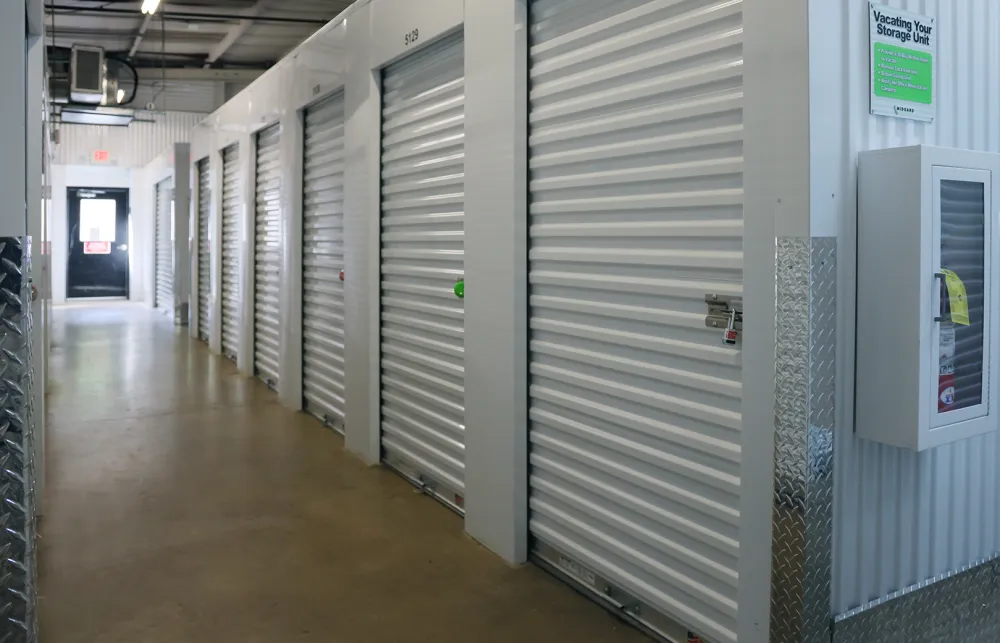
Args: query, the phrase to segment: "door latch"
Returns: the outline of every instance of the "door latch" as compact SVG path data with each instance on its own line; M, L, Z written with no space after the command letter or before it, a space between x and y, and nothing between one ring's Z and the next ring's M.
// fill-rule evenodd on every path
M705 319L706 327L723 330L722 343L728 345L735 345L742 329L743 313L743 303L742 298L715 294L706 294L705 300L708 306L708 314Z

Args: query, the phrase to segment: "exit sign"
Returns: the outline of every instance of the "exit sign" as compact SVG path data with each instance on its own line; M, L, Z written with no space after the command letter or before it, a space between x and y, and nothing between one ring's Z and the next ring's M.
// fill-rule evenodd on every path
M93 161L99 163L105 163L109 161L110 156L108 150L95 150L93 153Z

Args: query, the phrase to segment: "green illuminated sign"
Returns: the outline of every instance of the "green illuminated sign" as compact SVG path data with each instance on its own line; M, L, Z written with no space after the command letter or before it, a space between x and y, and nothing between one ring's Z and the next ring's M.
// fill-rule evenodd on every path
M880 97L929 105L933 104L933 56L929 53L881 43L874 43L874 94Z

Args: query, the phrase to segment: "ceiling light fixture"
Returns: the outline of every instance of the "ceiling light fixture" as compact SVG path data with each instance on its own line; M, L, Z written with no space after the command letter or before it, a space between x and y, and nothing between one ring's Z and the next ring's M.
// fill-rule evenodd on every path
M151 15L155 13L159 6L161 0L143 0L141 7L141 13Z
M121 104L125 96L125 91L122 89L118 89L117 92L116 97L117 103Z

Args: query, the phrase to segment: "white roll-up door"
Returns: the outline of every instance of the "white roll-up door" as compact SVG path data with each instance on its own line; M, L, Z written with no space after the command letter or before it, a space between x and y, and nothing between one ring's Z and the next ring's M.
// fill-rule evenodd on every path
M530 288L530 528L535 556L660 631L676 634L678 624L716 643L736 642L738 541L740 520L741 345L723 346L721 331L706 328L706 295L742 297L743 124L742 119L742 3L725 0L537 0L531 3L529 272Z
M241 191L239 155L238 145L233 145L223 150L222 213L222 233L221 246L222 264L221 287L221 337L223 354L233 360L237 360L240 338L240 229Z
M172 201L172 179L165 179L155 185L155 293L154 306L172 315L174 311L172 283L173 275L173 254L171 209Z
M342 93L309 107L305 113L303 195L303 408L321 419L328 425L342 432L344 425L344 288L340 276L344 266L343 222L344 214L344 101Z
M281 186L280 125L275 125L258 132L255 176L256 188L254 251L254 369L256 374L270 386L276 388L279 380L280 321L279 294L281 286L281 213L280 202Z
M198 294L198 335L200 339L207 342L210 336L210 322L211 262L211 252L212 242L209 223L211 198L210 187L210 170L209 159L202 159L197 165L199 194L197 214L198 218L198 273L197 278Z
M464 59L461 35L451 37L386 68L383 77L381 252L381 436L384 460L458 510L464 498L464 306L454 293L454 284L464 276Z

